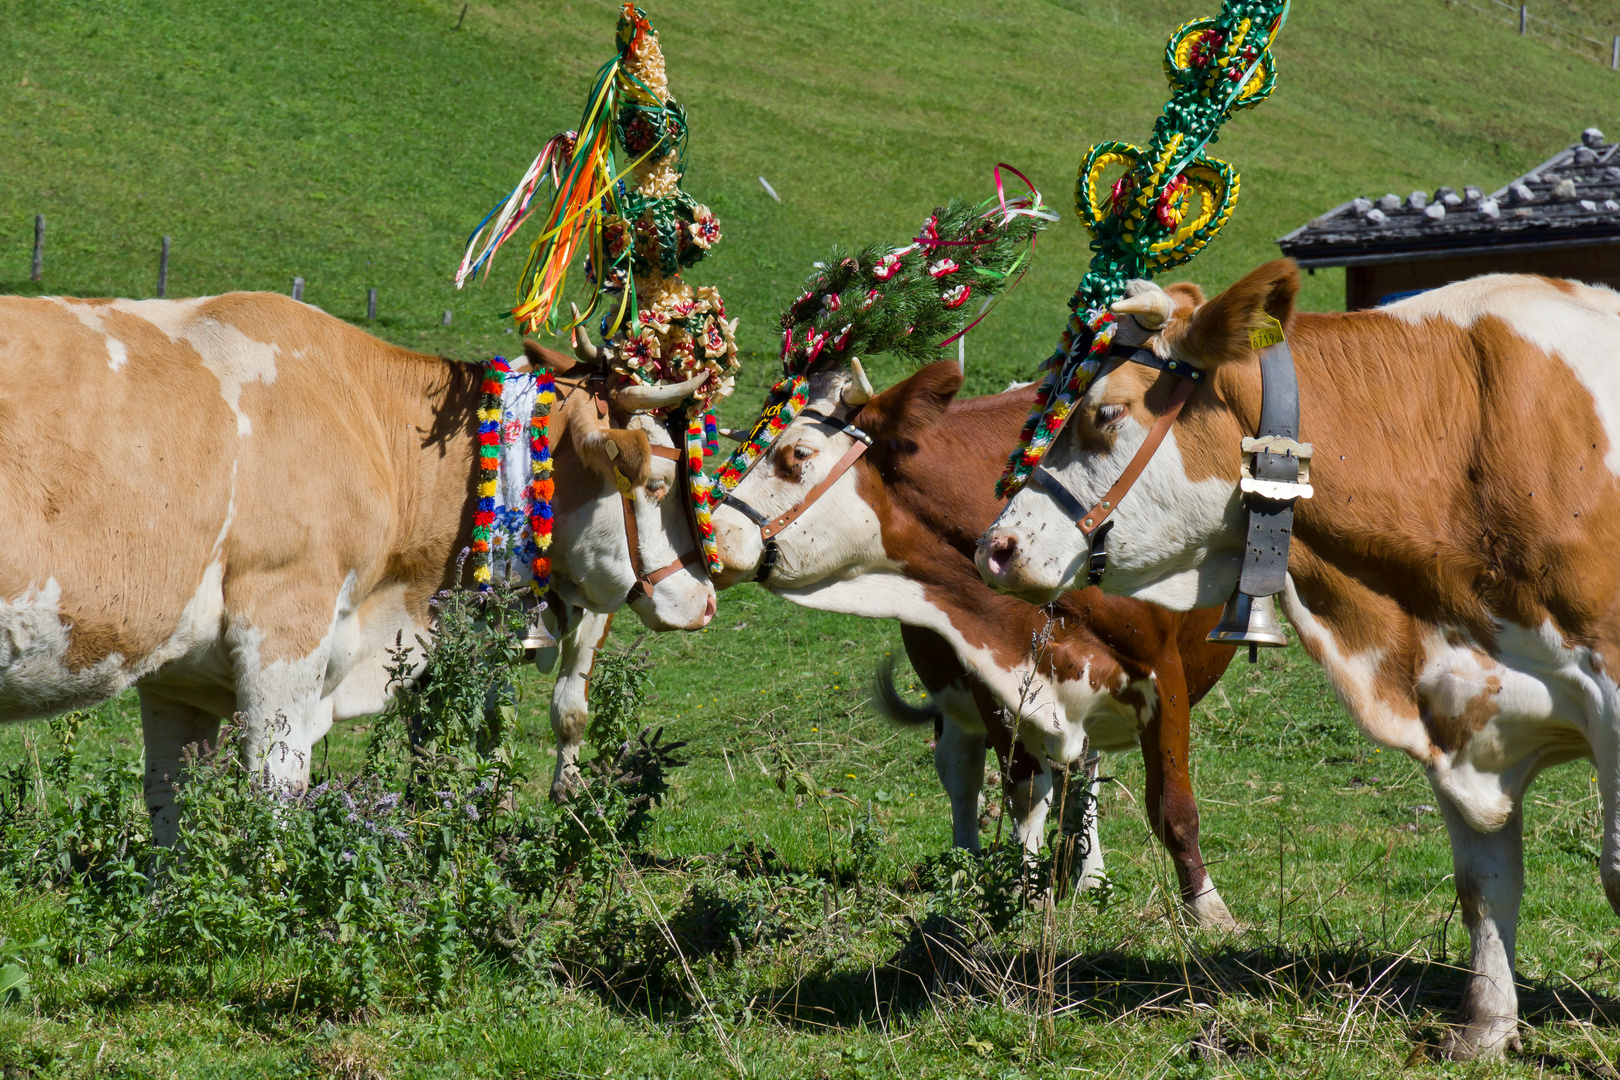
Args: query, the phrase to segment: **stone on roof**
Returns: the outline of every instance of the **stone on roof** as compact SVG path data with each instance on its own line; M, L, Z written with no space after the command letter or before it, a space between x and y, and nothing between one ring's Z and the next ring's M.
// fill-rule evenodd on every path
M1620 143L1608 143L1599 128L1586 128L1576 142L1531 171L1488 195L1478 186L1464 186L1462 197L1450 186L1437 187L1432 196L1418 189L1404 199L1390 192L1376 199L1364 194L1347 201L1277 241L1283 252L1308 267L1361 264L1494 250L1620 242Z

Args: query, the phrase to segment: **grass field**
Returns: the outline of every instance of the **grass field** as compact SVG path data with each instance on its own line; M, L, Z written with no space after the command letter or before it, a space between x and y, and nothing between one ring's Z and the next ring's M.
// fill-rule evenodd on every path
M925 733L889 728L862 704L874 663L899 643L895 625L802 612L749 585L725 594L710 630L646 638L657 667L648 718L690 744L633 885L667 908L697 881L738 882L718 853L754 846L775 852L782 937L726 965L694 968L692 990L707 1005L667 1014L626 1005L562 978L465 964L446 1004L429 1010L398 994L364 1020L294 1003L293 971L227 964L211 986L188 965L28 960L33 997L0 1007L0 1076L252 1076L815 1077L1607 1075L1619 1049L1620 929L1596 880L1597 809L1590 768L1579 763L1543 777L1528 808L1528 886L1519 946L1527 1052L1503 1066L1449 1067L1427 1056L1456 993L1467 939L1452 911L1449 848L1418 768L1366 744L1296 648L1233 669L1194 715L1195 778L1213 876L1245 930L1236 936L1189 931L1174 917L1172 874L1141 818L1141 762L1110 759L1102 811L1112 895L1032 914L979 959L986 968L1045 957L1059 980L1045 997L1001 989L875 1004L874 985L927 900L914 871L950 839ZM170 295L286 287L300 273L309 301L361 322L367 287L380 289L380 335L471 360L515 345L500 319L519 259L507 255L488 285L457 294L447 283L467 231L555 130L574 124L590 76L607 55L615 4L574 0L472 5L458 31L459 3L84 3L0 0L0 133L8 148L0 191L0 290L150 296L160 235L174 236ZM695 277L721 285L751 355L727 419L743 421L770 380L774 313L828 246L907 237L930 207L956 194L986 194L995 161L1016 164L1063 210L1083 147L1097 138L1144 139L1164 96L1157 56L1175 24L1214 10L1213 0L1011 0L1000 5L689 0L651 9L693 128L689 189L719 212L728 238ZM1244 174L1238 215L1189 275L1215 288L1275 253L1271 240L1350 196L1472 183L1493 187L1566 145L1586 125L1620 130L1620 76L1440 3L1300 1L1277 48L1282 80L1271 102L1235 120L1217 150ZM995 391L1045 353L1080 269L1086 240L1071 216L1039 240L1036 269L968 345L969 392ZM886 833L864 897L808 911L790 883L825 866L867 810ZM550 772L545 680L528 673L518 719L531 801ZM59 894L0 895L0 937L23 943L52 935L63 913ZM140 747L130 699L97 711L82 752L136 763ZM837 809L831 837L816 800L800 808L767 775L777 748L790 747ZM0 728L0 768L50 758L53 743L44 723ZM363 724L333 734L322 770L358 766ZM50 220L44 286L26 280L34 213ZM1307 306L1337 307L1342 276L1308 277ZM879 359L879 384L901 372Z

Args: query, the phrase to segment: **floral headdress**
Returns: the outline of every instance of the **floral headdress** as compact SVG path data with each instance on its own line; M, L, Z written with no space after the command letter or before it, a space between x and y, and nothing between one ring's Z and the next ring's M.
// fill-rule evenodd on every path
M1093 237L1091 263L1069 305L1072 313L1055 352L1048 358L1035 403L997 487L997 495L1010 495L1024 484L1059 432L1107 355L1113 339L1114 317L1108 309L1132 278L1148 278L1186 262L1204 248L1229 218L1239 194L1239 176L1232 167L1203 153L1232 112L1259 104L1274 88L1276 72L1269 46L1287 18L1288 0L1225 0L1219 16L1188 22L1170 36L1163 61L1172 92L1146 150L1124 143L1106 142L1091 146L1081 167L1076 189L1076 211Z
M914 239L906 246L872 245L852 255L835 249L806 281L800 294L782 312L781 380L771 389L760 419L718 472L719 489L729 491L806 404L809 375L850 362L855 356L890 353L919 361L937 360L940 349L954 343L986 317L990 308L1027 272L1035 235L1056 218L1024 175L1004 164L995 169L996 194L975 205L959 198L931 212ZM1001 185L1003 169L1024 181L1029 194L1010 198Z
M718 289L685 283L680 273L703 259L722 236L717 218L682 189L688 123L684 109L671 97L658 35L641 8L625 3L618 23L615 56L599 70L577 132L566 132L549 140L512 193L475 228L456 276L457 286L489 264L499 247L536 212L529 207L538 188L549 179L554 194L544 202L541 234L534 243L520 279L513 316L524 330L580 331L594 317L610 347L604 355L621 383L680 384L706 375L685 405L688 474L699 539L711 573L719 570L710 515L712 480L703 473L703 458L716 452L714 408L718 399L731 393L738 366L735 319L728 320ZM574 257L583 248L588 297L582 314L558 327L556 317Z

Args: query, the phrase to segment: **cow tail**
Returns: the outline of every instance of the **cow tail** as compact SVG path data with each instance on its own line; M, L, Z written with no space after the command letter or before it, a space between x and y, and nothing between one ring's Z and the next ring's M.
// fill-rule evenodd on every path
M873 700L879 713L894 722L910 725L933 723L937 727L943 718L943 713L930 697L925 695L922 705L908 701L897 688L894 681L895 657L891 654L884 657L877 665L873 688Z

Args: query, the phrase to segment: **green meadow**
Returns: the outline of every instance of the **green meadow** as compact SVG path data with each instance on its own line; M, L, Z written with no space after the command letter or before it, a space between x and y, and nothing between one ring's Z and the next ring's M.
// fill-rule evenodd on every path
M948 806L934 776L927 732L891 727L866 705L874 665L900 645L897 625L800 611L749 584L725 593L708 630L643 637L628 613L609 644L648 651L654 666L642 720L687 743L641 854L615 872L650 920L666 916L696 887L761 890L777 924L754 945L686 968L680 1008L618 997L565 971L465 959L431 1007L409 992L418 973L391 969L382 999L360 1012L300 1001L299 972L273 958L238 957L206 973L182 960L67 960L55 946L67 901L54 889L0 891L0 933L28 980L28 997L0 992L0 1077L814 1077L1613 1076L1620 1045L1620 927L1596 880L1599 810L1590 766L1579 762L1543 776L1527 805L1527 888L1518 946L1525 1052L1500 1065L1447 1065L1430 1053L1460 988L1468 940L1454 909L1448 840L1418 767L1365 741L1297 647L1234 666L1194 713L1193 758L1206 858L1242 932L1199 932L1179 920L1172 870L1143 820L1141 760L1109 757L1100 811L1110 888L1016 918L972 956L978 983L888 997L909 931L931 904L925 869L949 844ZM348 3L0 0L0 290L21 294L154 295L160 237L172 237L169 296L306 285L304 299L406 346L474 361L519 347L505 320L524 244L503 251L489 280L457 292L449 281L468 233L554 132L576 124L591 77L610 54L617 4L596 1ZM1003 3L686 0L649 8L692 127L688 190L719 213L726 239L689 277L721 287L748 355L725 422L745 423L773 378L777 311L831 247L907 241L928 210L954 196L989 196L995 163L1015 165L1065 217L1037 240L1033 270L966 344L967 393L991 393L1028 374L1050 346L1087 255L1087 238L1068 209L1077 162L1094 140L1145 140L1165 96L1159 57L1171 29L1215 10L1215 0L1007 0ZM1440 0L1299 1L1275 49L1281 79L1271 101L1234 119L1213 151L1241 171L1244 195L1226 231L1180 277L1215 290L1276 253L1274 239L1350 197L1502 184L1596 126L1620 136L1620 75ZM550 776L549 679L524 673L516 715L520 806L541 801ZM60 745L44 721L0 727L0 772L20 770L30 804L61 798L46 776ZM79 758L138 771L140 741L133 697L96 709L80 735ZM322 776L359 768L370 724L340 727L319 751ZM1620 9L1574 2L1559 7L1595 37L1620 31ZM1343 304L1342 272L1306 277L1305 306L1326 311ZM811 778L817 794L800 798L775 783L784 756ZM44 281L28 280L35 213L47 217ZM860 895L833 868L865 851ZM881 356L870 365L879 386L905 373ZM984 818L987 844L1006 831L993 805ZM379 289L377 322L365 322L366 289Z

